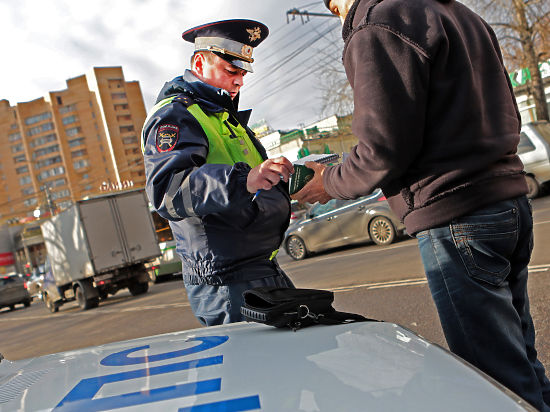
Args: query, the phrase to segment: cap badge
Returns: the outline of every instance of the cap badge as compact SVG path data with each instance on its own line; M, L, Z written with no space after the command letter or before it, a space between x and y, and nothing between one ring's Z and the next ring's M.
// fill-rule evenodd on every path
M246 57L251 58L253 51L253 50L252 46L247 45L243 45L242 49L241 50L242 55L243 55Z
M261 28L258 26L252 29L246 29L246 30L249 34L249 39L251 42L255 40L257 40L261 38Z

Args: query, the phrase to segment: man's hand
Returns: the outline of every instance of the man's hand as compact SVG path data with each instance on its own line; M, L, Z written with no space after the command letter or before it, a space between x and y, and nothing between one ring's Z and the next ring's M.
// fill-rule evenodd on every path
M250 170L247 179L247 191L251 193L255 193L259 190L269 190L276 185L282 180L288 182L289 177L294 171L292 163L284 157L278 157L280 158L269 159Z
M317 202L324 204L333 198L325 192L323 181L323 176L326 166L316 162L305 162L305 166L315 171L313 178L299 191L291 196L292 199L296 200L300 203L313 203Z

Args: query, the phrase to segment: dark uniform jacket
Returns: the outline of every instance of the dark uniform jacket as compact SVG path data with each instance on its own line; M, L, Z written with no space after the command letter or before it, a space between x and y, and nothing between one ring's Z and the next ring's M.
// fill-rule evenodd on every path
M344 22L343 35L345 42L343 61L354 95L354 110L352 128L359 141L344 164L326 169L324 184L328 193L336 198L352 199L381 187L395 213L403 220L410 234L446 223L479 207L527 193L522 164L516 153L520 129L520 119L509 78L504 66L495 34L486 22L459 2L440 2L433 0L357 0Z
M262 191L254 201L246 188L247 175L251 168L247 163L239 162L230 165L206 163L209 147L209 141L201 125L187 109L187 105L180 99L176 99L150 115L143 128L144 157L147 181L146 190L154 209L163 217L168 219L173 233L177 241L177 251L182 259L184 282L188 284L224 284L232 281L252 279L268 275L259 275L252 270L239 270L246 266L267 261L281 243L290 218L290 202L287 185L282 182L270 190ZM157 102L174 95L187 97L200 106L205 113L230 112L228 121L236 124L237 120L245 127L249 113L237 112L233 102L228 94L197 79L189 70L184 75L166 83L159 96ZM266 151L247 127L250 139L263 158L267 158ZM165 131L176 140L158 140Z

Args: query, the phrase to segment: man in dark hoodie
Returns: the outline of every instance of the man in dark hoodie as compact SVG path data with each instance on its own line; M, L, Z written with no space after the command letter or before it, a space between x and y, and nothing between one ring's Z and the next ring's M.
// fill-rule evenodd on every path
M206 24L183 32L183 38L195 44L191 70L165 84L143 128L142 141L147 180L146 191L155 210L169 222L177 243L177 251L182 260L183 279L192 311L203 325L213 325L244 320L240 313L243 290L263 286L292 287L292 283L277 264L275 256L290 220L290 201L287 182L294 166L285 158L267 159L266 151L247 126L250 111L237 112L239 93L245 74L252 71L252 51L268 34L268 28L259 22L248 20L230 20Z
M530 313L527 291L527 269L533 245L532 215L522 164L516 153L520 129L520 117L495 34L486 22L462 4L452 0L325 0L327 7L342 19L344 41L343 63L354 94L353 131L359 141L343 164L327 167L312 163L307 164L316 171L314 179L293 197L301 202L327 202L330 198L353 199L381 187L392 209L405 223L408 233L417 237L428 281L448 344L452 351L495 378L540 410L550 411L550 383L535 351L535 333Z

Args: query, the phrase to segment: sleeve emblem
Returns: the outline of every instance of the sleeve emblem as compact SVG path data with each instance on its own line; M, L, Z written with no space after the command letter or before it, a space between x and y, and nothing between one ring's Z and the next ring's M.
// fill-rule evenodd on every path
M175 125L171 124L165 124L158 127L156 135L156 147L159 152L167 152L173 150L179 138L179 127Z

